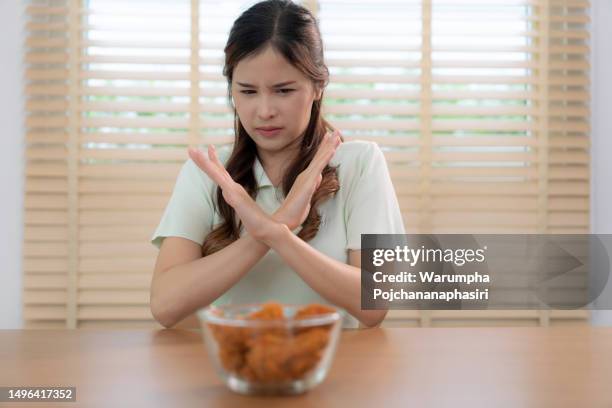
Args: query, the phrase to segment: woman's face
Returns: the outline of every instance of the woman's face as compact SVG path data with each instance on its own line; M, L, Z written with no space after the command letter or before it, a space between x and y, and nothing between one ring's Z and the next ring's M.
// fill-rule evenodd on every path
M298 146L309 122L313 101L320 98L321 91L315 91L312 81L288 62L269 45L266 49L256 55L242 59L235 68L233 73L232 94L235 108L242 124L260 150L268 152L277 152ZM258 128L280 128L280 130L266 132Z

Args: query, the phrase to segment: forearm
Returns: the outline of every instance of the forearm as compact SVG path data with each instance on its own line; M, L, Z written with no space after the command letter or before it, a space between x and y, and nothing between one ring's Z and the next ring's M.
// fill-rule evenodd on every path
M285 262L289 266L314 290L330 302L345 309L363 323L368 326L374 326L384 319L387 310L361 310L361 273L360 268L341 262L328 256L314 248L293 234L285 225L279 224L272 234L265 237L262 241L275 250Z
M167 328L173 326L178 322L198 309L207 306L233 286L269 251L269 247L264 243L255 239L250 234L246 234L224 248L210 255L185 264L175 266L163 272L152 284L151 297L151 308L156 319Z

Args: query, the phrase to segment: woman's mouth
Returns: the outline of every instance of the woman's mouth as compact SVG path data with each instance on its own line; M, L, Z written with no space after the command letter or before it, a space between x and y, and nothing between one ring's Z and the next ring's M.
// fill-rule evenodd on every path
M277 127L278 128L266 127L264 128L256 128L257 132L263 136L268 137L272 137L278 135L283 128Z

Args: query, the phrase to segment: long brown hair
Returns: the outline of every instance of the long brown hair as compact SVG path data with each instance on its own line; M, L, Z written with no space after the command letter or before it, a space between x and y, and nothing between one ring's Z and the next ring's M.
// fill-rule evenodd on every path
M241 184L255 201L257 193L257 184L253 170L257 152L256 145L244 128L232 103L231 92L234 69L240 60L248 56L255 55L270 45L295 67L312 80L315 89L321 89L321 97L313 102L310 119L304 134L298 155L287 168L282 180L282 190L286 198L298 175L310 164L327 129L333 127L321 116L321 107L323 92L329 81L329 71L324 62L322 41L317 21L307 9L288 0L267 0L256 4L241 14L232 26L225 48L225 61L223 73L228 82L228 99L234 113L234 130L236 135L233 150L225 165L227 171L237 183ZM224 199L221 189L216 187L216 208L223 221L208 234L202 246L203 256L207 256L229 245L240 237L241 222L237 218L234 210ZM321 218L317 210L319 205L340 190L336 167L327 165L322 172L322 181L312 197L310 210L297 236L306 241L312 240L319 230Z

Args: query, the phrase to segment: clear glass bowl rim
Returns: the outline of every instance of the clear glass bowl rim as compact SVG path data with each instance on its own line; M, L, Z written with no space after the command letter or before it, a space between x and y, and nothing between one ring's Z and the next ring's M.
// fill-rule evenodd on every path
M299 319L282 319L260 320L248 320L243 318L229 317L223 317L213 314L220 310L224 311L231 310L237 310L263 306L265 303L250 303L246 304L229 304L218 306L209 306L199 311L198 316L207 323L237 327L263 328L278 327L288 328L320 326L325 325L332 324L340 320L342 312L332 305L324 305L334 309L334 312L316 315L307 318ZM283 308L299 309L307 305L289 304L282 304Z

